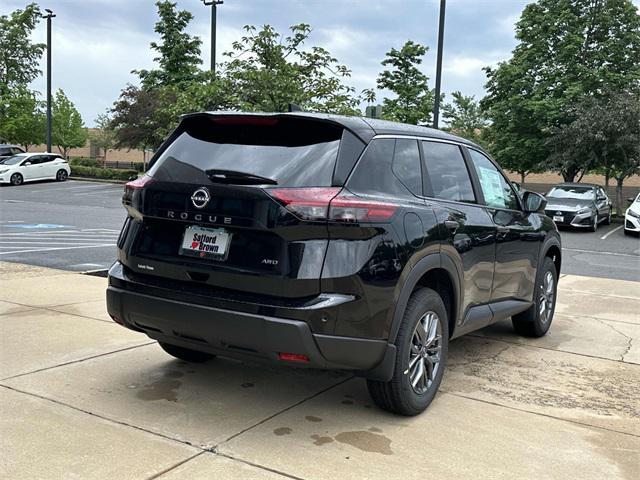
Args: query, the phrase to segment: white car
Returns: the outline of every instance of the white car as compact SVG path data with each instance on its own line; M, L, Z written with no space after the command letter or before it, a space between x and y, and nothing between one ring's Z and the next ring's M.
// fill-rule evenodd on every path
M70 168L68 162L58 154L48 153L22 153L6 158L0 162L0 183L9 183L13 185L19 185L25 182L39 180L54 179L58 181L65 181L68 177L70 173Z
M626 211L625 213L624 234L636 233L640 233L640 193L639 193Z

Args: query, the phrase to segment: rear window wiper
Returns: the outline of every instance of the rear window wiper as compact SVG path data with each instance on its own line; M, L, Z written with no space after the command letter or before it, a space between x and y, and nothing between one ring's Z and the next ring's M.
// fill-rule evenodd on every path
M262 184L277 185L277 181L273 179L243 172L230 170L216 169L210 169L205 171L208 177L212 182L230 184L255 184L257 185Z

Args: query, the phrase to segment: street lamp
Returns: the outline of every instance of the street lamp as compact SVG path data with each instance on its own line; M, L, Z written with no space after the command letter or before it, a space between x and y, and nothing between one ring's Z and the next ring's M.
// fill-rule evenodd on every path
M48 152L52 152L52 135L51 102L52 98L51 93L51 69L52 71L51 62L51 32L52 24L51 19L56 16L49 8L44 10L48 13L42 16L47 20L47 110L46 114L47 120L46 143Z
M437 129L438 128L440 104L441 86L442 63L443 49L444 28L445 18L446 0L441 0L440 7L438 41L436 76L435 97L434 102L433 123L433 127Z
M201 0L205 6L212 6L211 13L211 61L210 59L211 64L210 69L213 74L215 74L216 50L216 25L217 5L221 5L225 2L222 0Z

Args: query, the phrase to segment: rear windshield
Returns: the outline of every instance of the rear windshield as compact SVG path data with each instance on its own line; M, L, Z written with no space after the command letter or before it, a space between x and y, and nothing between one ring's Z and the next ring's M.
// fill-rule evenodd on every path
M334 125L299 118L283 119L268 117L198 117L184 121L184 130L159 157L148 173L158 180L191 183L204 183L210 180L206 172L212 170L224 170L264 177L286 187L330 186L337 157L342 130Z

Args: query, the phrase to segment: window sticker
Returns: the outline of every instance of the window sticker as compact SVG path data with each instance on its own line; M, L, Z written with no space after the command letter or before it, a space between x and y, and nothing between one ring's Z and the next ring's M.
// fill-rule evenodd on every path
M486 203L493 207L506 208L506 204L504 195L502 189L501 176L497 171L483 167L479 167L479 177Z

